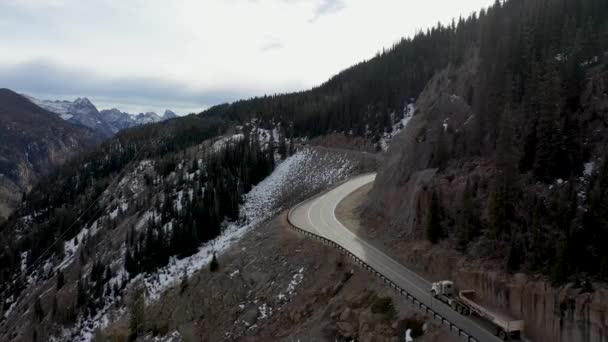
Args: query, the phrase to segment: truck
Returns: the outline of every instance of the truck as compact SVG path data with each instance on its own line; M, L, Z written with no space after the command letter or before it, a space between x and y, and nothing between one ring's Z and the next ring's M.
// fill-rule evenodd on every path
M520 339L523 331L524 325L523 320L517 320L487 305L482 305L474 290L466 290L456 291L453 281L447 280L433 282L430 290L433 297L449 306L454 310L459 313L466 316L473 315L481 317L491 322L496 329L495 334L503 340L516 339Z

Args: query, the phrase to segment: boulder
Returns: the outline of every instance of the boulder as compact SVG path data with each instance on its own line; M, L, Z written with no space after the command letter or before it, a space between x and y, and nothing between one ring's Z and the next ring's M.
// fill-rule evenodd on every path
M356 337L356 332L355 328L352 323L348 322L338 322L337 324L338 330L340 334L341 335L347 338L352 338Z
M341 321L346 321L350 320L350 319L352 315L352 310L349 308L345 308L343 312L341 313L340 318Z

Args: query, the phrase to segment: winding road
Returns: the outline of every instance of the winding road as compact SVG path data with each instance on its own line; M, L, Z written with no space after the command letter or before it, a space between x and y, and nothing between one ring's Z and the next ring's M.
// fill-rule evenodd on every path
M289 213L289 221L296 227L332 241L347 250L398 286L408 292L420 302L424 304L478 341L482 342L491 341L502 341L469 317L460 315L444 304L434 299L430 294L430 283L392 258L362 239L347 228L336 218L335 211L339 203L350 194L365 185L375 180L376 174L368 174L352 178L348 181L325 193L310 199L294 207Z

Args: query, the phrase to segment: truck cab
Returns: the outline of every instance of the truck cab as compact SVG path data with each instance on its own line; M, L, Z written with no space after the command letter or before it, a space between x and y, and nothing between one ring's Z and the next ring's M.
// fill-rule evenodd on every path
M462 290L457 292L453 282L449 280L442 280L431 284L430 292L434 298L444 303L460 314L467 316L472 314L484 318L493 323L496 329L496 335L505 340L514 338L519 340L524 328L524 324L523 320L518 320L503 312L498 308L496 308L482 302L474 290Z
M453 296L455 292L454 285L452 281L445 280L432 283L431 292L434 297L436 297L442 295L447 297L451 297Z

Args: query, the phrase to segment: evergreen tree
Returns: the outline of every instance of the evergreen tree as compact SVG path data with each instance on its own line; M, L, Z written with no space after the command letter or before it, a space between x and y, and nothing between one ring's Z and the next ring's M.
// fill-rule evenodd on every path
M62 271L59 271L58 275L57 273L57 280L56 289L59 290L64 286L64 275Z
M281 160L285 160L287 157L288 152L286 142L284 130L281 129L279 132L279 138L278 147L277 149L280 156Z
M216 272L219 268L219 264L216 255L216 254L214 251L212 259L210 263L210 271L212 272Z
M427 226L427 238L430 242L434 244L438 243L440 239L444 238L444 233L443 228L441 222L441 210L437 194L434 190L431 199L428 213Z
M472 187L468 179L467 180L461 201L462 205L462 209L461 220L457 230L457 249L462 252L466 251L466 248L471 241L479 234L479 220L474 201L474 195Z
M34 315L37 321L40 322L41 322L45 315L41 304L40 297L37 297L37 298L34 304Z
M142 289L138 289L135 293L131 303L129 307L129 341L133 341L139 336L143 333L145 318L144 305L144 293Z
M267 155L266 159L267 165L267 169L266 171L268 174L274 169L275 163L274 155L275 151L275 140L273 130L270 130L270 135L267 148Z

